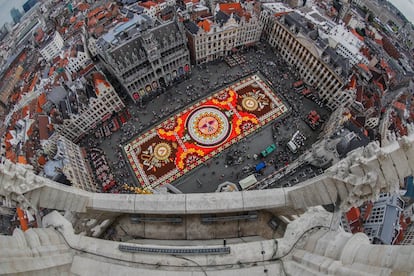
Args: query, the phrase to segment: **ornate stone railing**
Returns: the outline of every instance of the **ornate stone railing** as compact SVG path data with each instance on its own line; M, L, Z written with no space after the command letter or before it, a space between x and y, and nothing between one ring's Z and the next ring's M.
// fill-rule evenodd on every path
M26 208L36 208L40 207L78 212L96 211L105 212L155 214L193 214L231 212L270 209L283 209L288 208L303 209L307 207L328 204L339 204L344 211L367 200L375 200L381 192L395 192L403 182L405 177L414 174L414 142L413 127L409 126L409 135L398 139L390 134L387 146L380 147L378 142L372 142L364 148L360 148L352 152L345 158L328 169L323 174L303 182L293 187L264 190L247 191L226 193L188 194L165 194L143 195L90 193L79 189L60 184L36 175L27 167L10 163L7 159L0 164L0 195L6 198L6 202L15 202Z

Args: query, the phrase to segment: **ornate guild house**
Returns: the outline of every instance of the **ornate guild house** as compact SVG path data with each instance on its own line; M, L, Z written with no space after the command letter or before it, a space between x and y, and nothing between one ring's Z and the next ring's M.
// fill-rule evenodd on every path
M135 15L134 18L127 22L119 24L102 37L97 42L98 52L101 59L106 68L114 75L123 86L134 101L138 101L143 96L157 90L168 86L178 79L183 77L190 72L190 61L189 52L186 46L187 41L181 23L174 20L162 23L153 20L143 13L142 15Z

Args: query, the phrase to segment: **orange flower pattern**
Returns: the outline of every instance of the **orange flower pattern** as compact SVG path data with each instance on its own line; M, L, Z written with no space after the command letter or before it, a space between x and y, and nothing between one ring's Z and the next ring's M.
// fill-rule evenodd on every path
M172 182L253 132L288 111L286 106L259 75L252 75L198 102L155 127L144 134L140 135L124 146L124 150L130 165L141 186L153 188L160 185Z

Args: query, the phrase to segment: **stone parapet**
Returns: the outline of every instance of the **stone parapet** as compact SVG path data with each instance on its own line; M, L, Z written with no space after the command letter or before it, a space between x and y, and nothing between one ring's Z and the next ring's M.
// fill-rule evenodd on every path
M10 202L15 201L25 209L31 208L35 210L39 207L83 213L91 211L123 213L158 214L196 214L233 212L257 210L286 209L286 208L303 209L312 206L331 204L336 204L343 210L347 210L353 206L358 206L368 200L374 200L383 192L396 192L406 176L414 174L414 142L413 127L409 126L409 135L400 139L390 136L387 145L381 148L378 142L372 142L365 147L354 150L345 158L326 170L323 174L305 181L293 187L273 189L224 193L190 194L156 194L150 195L108 194L92 193L68 186L63 185L36 175L28 168L5 161L0 164L0 195Z
M307 274L312 275L320 273L327 275L390 275L394 273L401 275L410 275L414 270L414 246L378 245L370 244L368 237L362 233L352 234L341 231L331 231L324 229L310 235L306 240L305 244L295 250L291 256L293 258L288 262L287 271L291 274L296 275L296 271L306 269Z

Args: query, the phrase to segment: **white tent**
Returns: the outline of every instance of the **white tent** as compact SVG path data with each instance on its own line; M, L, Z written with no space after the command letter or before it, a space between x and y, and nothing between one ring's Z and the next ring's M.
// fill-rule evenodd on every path
M239 185L240 185L242 190L244 190L257 183L258 182L254 174L253 174L239 181Z
M291 141L289 141L287 145L290 150L294 153L297 151L297 146Z

